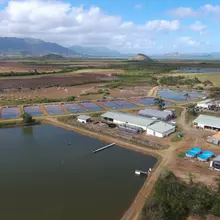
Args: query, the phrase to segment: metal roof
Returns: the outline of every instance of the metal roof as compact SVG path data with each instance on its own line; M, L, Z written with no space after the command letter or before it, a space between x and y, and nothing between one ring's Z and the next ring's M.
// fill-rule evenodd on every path
M214 100L212 99L207 99L203 100L197 103L198 104L206 104Z
M156 120L140 116L130 114L121 112L107 112L100 116L104 118L109 118L120 121L126 123L128 123L141 126L147 126L151 124L156 121Z
M81 120L87 120L91 118L90 116L86 115L79 115L77 118Z
M145 110L140 110L139 113L140 115L153 117L165 119L169 116L173 114L172 113L170 110L170 112L166 111L162 111L154 109L143 109Z
M213 160L213 161L217 161L220 162L220 155L216 156Z
M198 115L200 116L196 118L193 122L193 123L204 124L202 125L218 128L220 128L220 118L218 117L211 116L207 115Z
M157 122L147 127L149 129L159 133L163 133L173 129L176 127L174 126L166 123L159 121L161 122Z

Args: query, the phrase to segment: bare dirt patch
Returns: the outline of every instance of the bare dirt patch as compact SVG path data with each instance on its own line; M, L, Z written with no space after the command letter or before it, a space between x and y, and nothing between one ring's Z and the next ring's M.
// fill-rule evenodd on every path
M11 90L15 90L23 88L32 89L45 88L49 87L58 86L84 84L94 82L106 81L110 81L114 78L113 77L100 74L79 74L77 75L69 76L71 75L62 76L46 76L37 78L13 79L1 79L0 82L0 90L7 90L5 89Z
M41 88L32 90L28 89L17 90L3 91L1 93L1 98L10 100L17 99L30 99L34 100L35 99L48 98L55 99L66 98L72 96L78 97L79 100L100 100L104 99L102 94L97 94L100 89L106 87L106 83L98 83L96 84L79 85L66 87L64 86L57 86L49 88ZM133 96L141 96L146 93L150 88L145 86L141 87L135 87L135 92L131 91L134 87L130 86L131 87L127 86L122 91L119 89L109 89L110 94L109 96L116 99L123 98L129 98ZM81 95L83 94L88 94L86 95Z
M58 64L60 65L48 64L44 64L40 65L30 64L27 63L27 64L20 62L5 62L1 61L0 64L0 73L6 73L15 72L13 73L20 72L32 72L36 70L39 72L50 72L57 71L63 69L66 65Z

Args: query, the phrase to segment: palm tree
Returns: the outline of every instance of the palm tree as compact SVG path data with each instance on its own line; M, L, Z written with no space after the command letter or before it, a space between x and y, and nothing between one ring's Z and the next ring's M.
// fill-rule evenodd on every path
M157 105L159 110L163 110L165 105L165 101L160 97L161 98L155 98L154 100L154 104Z

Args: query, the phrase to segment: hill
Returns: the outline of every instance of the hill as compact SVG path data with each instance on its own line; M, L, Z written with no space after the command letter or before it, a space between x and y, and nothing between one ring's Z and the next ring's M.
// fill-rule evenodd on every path
M166 56L170 56L168 57L175 56L180 56L179 52L172 52L174 53L168 53L164 55Z
M31 38L25 38L5 37L0 37L0 51L1 55L18 56L38 56L47 54L51 54L55 53L56 54L60 54L64 56L74 56L78 55L77 53L56 43L52 43L37 39Z
M41 59L46 60L63 60L66 58L61 55L57 54L46 54L48 55L44 55L40 57Z
M129 59L129 60L136 61L153 61L151 58L143 54L139 53L137 55Z
M132 56L128 54L124 54L119 52L115 50L112 50L106 47L86 47L75 45L69 48L70 49L76 52L85 56L98 57L119 57L117 58L123 57L127 57Z

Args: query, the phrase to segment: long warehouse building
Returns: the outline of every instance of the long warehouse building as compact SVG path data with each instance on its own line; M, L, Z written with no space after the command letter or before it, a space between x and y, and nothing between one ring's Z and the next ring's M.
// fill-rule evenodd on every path
M160 121L153 119L135 115L119 112L108 112L100 116L105 120L105 121L113 123L119 125L119 126L123 125L144 129L142 130L147 132L145 133L148 135L159 137L161 138L167 136L176 131L176 127L170 124Z
M211 129L220 131L220 118L218 117L211 116L205 115L199 115L199 117L198 117L193 121L193 125L196 127L206 129Z
M157 120L153 119L152 119L141 116L134 115L126 113L120 112L107 112L100 116L105 120L105 121L120 125L123 124L129 125L132 126L141 128L145 131L147 130L147 126L148 126L152 124Z

